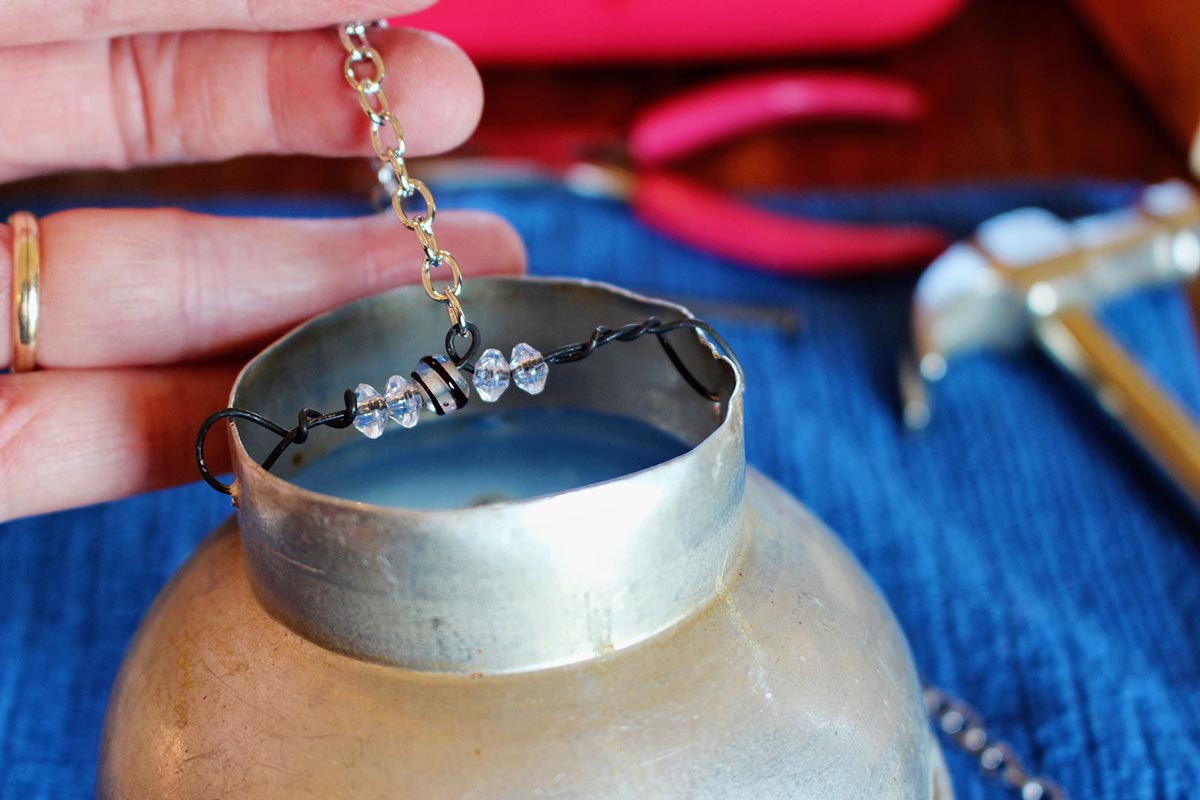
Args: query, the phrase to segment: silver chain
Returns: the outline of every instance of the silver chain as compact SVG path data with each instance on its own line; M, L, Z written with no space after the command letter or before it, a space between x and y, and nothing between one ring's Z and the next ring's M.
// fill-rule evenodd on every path
M368 42L367 31L371 28L386 28L386 21L370 23L355 20L338 27L339 38L346 52L343 70L347 82L357 93L359 104L369 122L371 143L380 163L379 180L387 189L393 211L402 224L414 233L423 248L422 281L425 291L430 298L446 306L453 326L461 335L467 333L467 319L458 298L463 284L461 269L453 255L439 245L434 230L436 206L431 190L424 182L410 176L405 159L406 145L402 126L392 111L384 89L385 67L381 54ZM449 270L450 280L439 287L434 286L434 270L445 267Z
M968 704L937 687L928 685L923 689L927 711L934 725L962 750L975 759L984 774L999 780L1024 800L1066 800L1066 793L1049 779L1030 774L1009 743L999 740L993 742L981 716Z

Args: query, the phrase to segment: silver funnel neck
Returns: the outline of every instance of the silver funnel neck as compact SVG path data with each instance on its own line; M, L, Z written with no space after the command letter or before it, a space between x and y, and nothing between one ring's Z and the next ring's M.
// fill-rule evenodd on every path
M682 454L640 471L556 494L450 510L421 510L374 505L303 489L288 479L359 435L353 431L320 430L269 473L256 464L272 444L259 429L238 424L232 435L236 503L250 580L265 607L299 634L328 648L364 659L414 670L460 674L517 672L581 661L628 647L685 619L719 595L738 563L743 537L744 456L741 382L736 368L691 331L678 331L671 341L702 382L719 390L721 403L705 401L678 375L653 338L605 347L583 363L553 367L545 393L534 398L512 390L494 407L474 397L461 414L494 414L506 408L553 406L631 417L676 436L688 447ZM446 317L418 286L356 302L305 324L259 355L245 368L234 387L233 405L259 410L277 421L292 419L300 407L337 408L342 390L364 380L380 386L392 374L406 374L422 355L437 351L445 335ZM484 333L484 346L506 350L524 340L545 351L586 337L595 326L685 316L684 309L596 284L570 280L494 279L472 281L468 309ZM397 480L424 468L421 463L391 463L380 479Z

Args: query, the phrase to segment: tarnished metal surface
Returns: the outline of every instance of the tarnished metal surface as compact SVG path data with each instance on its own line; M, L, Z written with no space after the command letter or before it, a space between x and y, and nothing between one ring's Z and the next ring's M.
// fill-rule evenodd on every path
M886 605L849 553L795 501L752 470L744 481L740 389L732 369L697 342L681 349L688 360L707 359L703 377L724 387L724 416L664 369L653 341L551 375L552 388L540 399L638 416L675 432L694 446L685 455L633 475L549 497L472 510L415 512L357 504L308 492L257 469L236 442L242 525L232 521L206 542L156 602L132 646L114 691L104 738L99 790L103 798L313 797L498 798L765 798L949 800L906 643ZM329 388L396 372L423 352L346 352L344 342L379 336L378 329L402 325L408 333L385 340L427 342L444 320L415 310L424 295L408 291L355 304L297 332L246 368L236 400L279 417L333 393ZM620 322L672 309L599 288L570 283L474 283L471 305L492 342L528 340L536 346L584 336L591 324ZM349 357L319 377L297 368L325 348Z
M451 672L503 672L572 662L631 644L673 624L713 597L716 584L737 561L743 478L741 390L732 366L687 332L677 336L681 356L697 365L725 399L724 411L689 391L653 340L595 354L585 365L554 368L550 391L526 403L555 403L648 420L696 444L693 450L658 468L547 498L447 511L425 511L371 506L305 491L257 466L244 449L234 446L242 531L253 581L265 603L281 618L313 640L349 654L415 669ZM444 339L445 316L411 289L377 297L316 320L271 348L248 367L234 393L234 405L257 409L284 401L294 410L334 387L384 379L418 359L421 350ZM472 307L486 316L478 320L490 347L529 341L544 351L587 336L595 325L639 321L651 314L677 319L684 311L574 282L477 282L472 289ZM368 318L406 321L404 334L382 337L345 321ZM341 356L331 374L312 368L308 342L315 338ZM311 384L279 391L280 371ZM413 353L360 345L365 340L395 342ZM460 413L494 413L496 407L474 402Z

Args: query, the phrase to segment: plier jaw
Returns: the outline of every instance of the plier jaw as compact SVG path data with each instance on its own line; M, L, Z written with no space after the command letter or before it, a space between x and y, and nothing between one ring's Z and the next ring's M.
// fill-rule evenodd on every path
M423 166L425 174L445 182L481 181L509 185L532 182L562 182L578 194L614 198L629 202L636 216L649 227L698 249L762 271L794 276L842 276L923 266L948 246L948 237L939 229L923 224L868 224L821 220L775 212L724 190L682 176L669 169L674 162L754 131L781 125L840 120L903 124L917 119L923 111L922 99L909 84L857 73L792 71L753 74L721 80L657 102L637 115L625 141L614 141L606 131L533 129L475 138L463 151L469 158L458 157Z
M675 161L750 132L780 125L833 120L875 121L894 124L912 122L924 112L921 98L909 84L861 74L786 71L723 79L662 101L639 114L631 129L627 149L634 171L629 199L637 215L650 227L707 252L765 270L782 274L822 276L872 272L923 265L949 244L945 232L921 224L861 224L824 221L773 212L718 189L669 173L666 168Z

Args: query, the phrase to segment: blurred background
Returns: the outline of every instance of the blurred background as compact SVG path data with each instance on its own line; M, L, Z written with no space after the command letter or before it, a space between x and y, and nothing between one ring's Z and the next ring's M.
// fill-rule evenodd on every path
M503 4L481 0L447 0L407 23L443 31L480 61L487 101L478 133L453 156L411 165L436 190L439 207L484 207L510 218L529 244L532 272L601 279L690 304L728 336L747 371L747 459L803 500L843 538L889 598L927 678L969 698L1035 769L1056 779L1077 799L1193 799L1200 782L1200 545L1196 514L1090 401L1032 346L1009 358L989 351L957 363L925 432L907 431L897 399L897 355L910 339L909 311L918 275L946 246L992 216L1029 204L1066 217L1130 207L1147 183L1193 174L1200 114L1200 4L1193 0L899 0L691 2L681 16L674 2L632 0ZM16 767L0 771L0 797L70 796L90 782L104 699L135 625L169 575L229 510L227 498L195 484L113 504L7 524L0 539L0 577L17 609L0 640L24 659L4 677L22 697L54 700L11 705L0 750ZM378 186L372 163L298 157L253 157L217 164L61 175L0 186L0 207L173 203L222 214L366 214ZM1099 319L1193 417L1200 414L1200 362L1185 294L1174 284L1113 299ZM960 799L985 800L1009 796L979 780L976 767L960 752L948 756ZM29 564L39 564L54 580L28 581ZM831 230L803 220L874 226Z
M521 55L487 42L495 38L471 0L445 0L428 15L405 23L454 32L479 29L465 44L482 63L487 103L476 141L492 142L538 129L597 133L619 143L636 116L652 104L719 77L801 67L846 68L910 82L924 98L925 113L905 125L809 121L749 132L680 160L673 169L704 182L734 190L793 190L806 187L850 187L1075 176L1112 179L1156 180L1186 171L1188 146L1200 120L1200 72L1194 65L1194 43L1200 39L1200 8L1188 0L1135 4L1106 0L984 0L878 4L888 12L858 3L830 4L827 41L805 27L764 46L765 54L735 38L724 53L698 33L700 54L691 58L659 43L606 50L541 53L532 41ZM171 197L209 193L361 195L371 190L375 178L365 162L255 157L220 164L148 169L133 174L82 174L33 181L0 187L4 200L44 193L160 195ZM764 37L793 4L778 3L760 14ZM889 13L895 17L856 38L855 22ZM591 5L617 15L643 4L624 1Z

